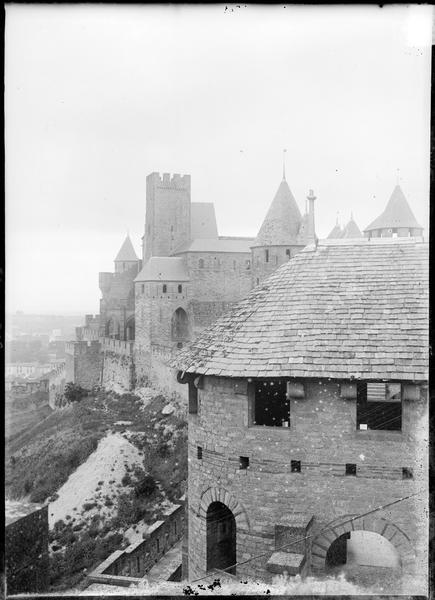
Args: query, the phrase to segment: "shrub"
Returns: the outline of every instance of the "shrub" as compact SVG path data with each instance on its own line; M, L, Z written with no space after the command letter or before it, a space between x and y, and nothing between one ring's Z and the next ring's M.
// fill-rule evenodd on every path
M69 381L65 386L64 391L64 395L65 399L69 402L77 402L81 401L83 397L87 396L87 391L80 386L75 384Z
M97 506L96 502L87 502L83 504L83 507L84 511L88 511L96 507Z
M148 497L152 495L156 489L157 485L154 477L150 475L146 475L144 478L137 482L135 486L135 492L137 496L143 496Z
M106 496L104 503L106 507L110 507L114 504L110 497Z

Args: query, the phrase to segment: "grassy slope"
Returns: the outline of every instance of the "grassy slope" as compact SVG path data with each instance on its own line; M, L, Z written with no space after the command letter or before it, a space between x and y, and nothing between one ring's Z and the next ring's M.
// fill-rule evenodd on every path
M141 518L150 523L159 516L159 503L165 498L176 502L184 492L187 475L187 428L183 417L176 414L164 415L160 412L168 401L161 396L155 396L145 408L139 399L130 394L118 395L102 393L97 398L87 398L62 410L54 412L33 427L14 437L7 448L5 475L6 494L12 498L26 497L35 502L42 502L53 495L62 485L73 471L88 458L106 432L128 430L129 440L145 453L143 471L131 474L131 484L119 492L116 517L109 523L95 522L91 528L74 532L72 523L60 523L51 534L51 542L68 550L55 553L51 561L53 589L64 590L80 583L84 577L84 569L90 570L121 545L123 531ZM134 484L146 473L150 474L157 484L154 490L139 494L134 491ZM131 425L115 424L119 421L130 421Z

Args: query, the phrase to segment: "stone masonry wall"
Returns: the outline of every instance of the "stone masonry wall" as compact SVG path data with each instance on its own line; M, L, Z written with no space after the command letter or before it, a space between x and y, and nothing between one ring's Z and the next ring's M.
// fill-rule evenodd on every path
M67 342L65 350L66 352L66 368L65 377L66 383L72 382L88 390L92 389L92 387L100 385L101 381L102 358L100 350L100 341L94 341L89 342L83 341L78 341L76 342Z
M252 287L254 287L260 283L278 268L303 249L304 245L298 246L291 246L271 246L267 248L263 247L256 247L252 248L252 267L251 271L252 275ZM268 257L269 261L266 261L266 250L268 250L269 255ZM290 257L286 253L288 249L290 252Z
M6 586L8 596L13 594L45 592L48 588L49 580L48 531L48 507L44 507L8 525L5 529L5 554Z
M140 578L145 576L148 571L164 556L167 551L183 537L185 524L184 506L176 505L164 513L165 519L155 522L144 535L144 539L132 544L122 551L115 551L89 575L89 581L116 585L125 584L116 580L116 577Z
M356 431L356 401L340 399L340 382L307 380L305 400L291 400L291 428L249 427L249 400L246 381L205 376L203 387L199 392L199 411L197 415L189 415L189 541L189 575L191 579L203 575L206 568L206 522L204 516L209 500L200 510L202 497L209 490L220 490L221 496L237 517L237 560L244 560L263 552L271 553L265 558L257 559L238 568L238 574L270 578L264 567L275 547L275 525L289 523L296 514L302 514L306 521L314 515L313 534L332 520L362 513L425 488L427 475L426 444L423 440L427 437L427 405L425 400L403 402L402 431ZM397 504L377 515L392 523L385 532L384 522L378 521L379 531L399 542L403 569L410 570L418 567L425 573L427 539L425 511L427 507L424 495ZM323 570L325 550L316 549L322 556L315 558L315 542L313 542L313 570ZM345 476L345 463L356 463L358 476ZM402 479L402 467L413 468L414 479ZM239 456L249 457L249 469L239 470ZM301 461L301 473L291 472L291 460ZM202 460L197 457L197 446L202 448ZM326 546L335 539L333 534ZM403 543L407 536L409 544Z
M55 369L48 374L49 382L49 406L54 409L61 405L63 394L64 389L66 381L66 368L65 363L61 364Z
M133 389L135 382L135 375L133 359L133 342L129 342L104 338L102 341L102 385L107 389L114 389L116 392L120 387L127 391Z
M151 173L146 180L146 226L144 240L144 258L145 262L151 256L168 256L180 245L190 240L191 217L190 190L190 175L181 176L174 173L171 179L170 174L166 173L161 176L157 173Z

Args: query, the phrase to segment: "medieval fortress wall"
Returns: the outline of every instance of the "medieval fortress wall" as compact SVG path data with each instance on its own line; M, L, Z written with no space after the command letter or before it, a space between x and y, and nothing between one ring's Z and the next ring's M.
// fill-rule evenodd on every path
M99 284L102 295L99 315L86 315L85 325L77 330L76 341L68 344L64 381L73 381L88 389L99 384L107 388L131 390L144 385L154 385L170 394L187 395L175 378L175 371L168 366L177 352L263 280L316 239L314 227L314 195L310 189L306 211L302 216L285 178L281 182L256 239L218 236L213 204L191 203L191 175L150 173L146 181L146 215L141 260L137 256L128 235L115 259L114 271L99 273ZM420 234L414 222L412 231L403 227L397 232L380 222L379 217L365 233L369 237ZM352 218L343 230L336 224L329 238L364 237ZM396 188L390 201L407 202L400 188Z

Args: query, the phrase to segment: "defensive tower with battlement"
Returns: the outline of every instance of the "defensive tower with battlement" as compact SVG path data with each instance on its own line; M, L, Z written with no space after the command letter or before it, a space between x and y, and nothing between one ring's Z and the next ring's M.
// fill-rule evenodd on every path
M175 174L171 177L169 173L163 173L162 177L158 172L154 172L146 177L146 206L145 229L143 241L143 260L144 264L151 256L170 256L177 248L191 239L191 180L190 175L183 175Z

